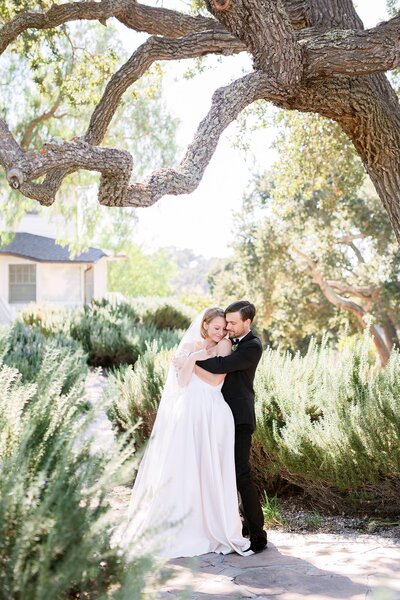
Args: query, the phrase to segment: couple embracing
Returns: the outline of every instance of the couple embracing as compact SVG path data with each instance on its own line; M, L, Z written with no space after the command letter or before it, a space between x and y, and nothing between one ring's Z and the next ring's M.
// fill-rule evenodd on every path
M125 542L132 540L145 551L153 551L158 557L169 558L196 556L211 552L224 553L236 552L244 556L263 550L267 544L267 537L263 527L263 515L256 488L252 479L249 461L252 434L255 428L254 394L253 383L256 369L262 353L261 341L250 330L255 313L255 306L246 300L232 303L225 311L219 308L209 308L195 319L183 337L169 370L153 429L135 481L124 538Z

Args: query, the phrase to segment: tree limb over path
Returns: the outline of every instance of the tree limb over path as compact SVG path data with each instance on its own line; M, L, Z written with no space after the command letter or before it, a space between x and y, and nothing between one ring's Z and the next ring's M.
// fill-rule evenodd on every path
M152 35L111 78L105 87L103 96L92 115L86 132L78 139L56 143L50 141L35 153L29 153L20 147L4 122L0 122L0 163L6 171L9 184L25 195L47 205L53 202L57 191L66 175L82 168L101 172L99 201L110 206L149 206L166 194L185 194L196 188L224 130L244 108L256 100L263 99L283 108L317 113L336 120L353 141L378 192L400 240L400 111L398 99L383 73L400 65L400 15L365 32L351 0L234 0L224 3L205 0L211 17L195 16L168 9L142 5L135 0L91 0L55 5L45 12L22 11L0 28L0 55L27 29L50 29L76 20L96 20L104 24L112 16L131 29ZM181 163L174 169L162 169L152 174L145 182L130 182L134 160L126 151L100 147L124 92L156 61L190 58L213 54L228 55L246 51L254 57L254 72L215 92L210 110L199 126L198 130ZM45 175L43 182L35 181Z
M215 92L210 111L200 124L194 139L177 169L161 169L155 172L143 183L128 185L132 167L131 156L126 151L94 146L84 139L67 142L45 144L40 152L29 153L23 150L14 139L5 122L0 119L0 161L6 168L7 180L14 189L19 189L28 197L38 199L44 204L50 204L56 187L60 182L60 178L80 168L102 172L99 190L99 203L111 206L148 206L153 204L164 195L188 193L196 189L213 154L223 131L247 105L264 96L267 90L278 98L280 94L280 89L260 73L252 73ZM34 186L31 181L50 172L48 183Z

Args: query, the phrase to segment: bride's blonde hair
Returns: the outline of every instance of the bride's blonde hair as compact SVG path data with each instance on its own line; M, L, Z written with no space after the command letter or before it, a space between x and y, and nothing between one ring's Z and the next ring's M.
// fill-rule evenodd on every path
M213 307L206 310L203 316L200 328L200 333L203 339L206 339L207 335L207 331L204 326L205 322L208 325L213 319L217 317L221 317L225 319L225 314L224 310L218 307Z

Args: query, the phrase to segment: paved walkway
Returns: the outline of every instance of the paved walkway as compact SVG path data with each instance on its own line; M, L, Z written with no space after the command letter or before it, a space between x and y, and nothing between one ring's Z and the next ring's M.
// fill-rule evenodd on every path
M269 531L269 548L262 553L245 558L234 554L226 556L211 554L192 559L176 559L167 563L175 576L159 591L158 599L208 600L236 600L248 598L261 600L400 600L400 541L375 535L348 534L344 535L303 533L299 534ZM87 396L96 409L95 419L85 433L94 440L92 450L108 448L113 444L114 437L101 400L101 393L106 381L100 370L90 372L87 381ZM123 518L129 500L130 490L118 487L113 495L113 507L118 518Z
M86 398L94 408L94 417L85 431L84 435L84 439L92 439L91 449L91 453L95 453L99 451L106 451L114 446L114 435L111 423L106 414L102 394L104 388L108 379L104 376L101 368L97 368L89 371L85 384L86 394Z
M175 559L169 563L175 576L161 591L159 598L178 598L186 588L190 590L183 596L188 600L224 599L228 600L250 598L258 600L325 600L340 599L363 600L400 600L400 542L386 538L368 535L294 534L271 531L269 535L269 548L262 553L245 558L233 554L225 556L210 554L194 559Z

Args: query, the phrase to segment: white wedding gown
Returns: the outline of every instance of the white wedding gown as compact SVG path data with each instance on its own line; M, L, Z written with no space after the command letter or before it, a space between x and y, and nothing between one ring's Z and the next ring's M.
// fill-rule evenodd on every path
M128 522L124 535L125 541L134 540L137 551L149 551L161 558L190 557L212 552L225 554L233 552L248 556L253 553L244 551L249 548L249 540L242 536L242 526L239 513L234 460L234 423L232 414L221 393L222 382L219 386L210 385L193 373L187 386L180 393L169 416L170 432L163 431L155 424L149 444L143 458L133 490Z

